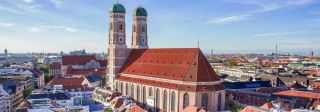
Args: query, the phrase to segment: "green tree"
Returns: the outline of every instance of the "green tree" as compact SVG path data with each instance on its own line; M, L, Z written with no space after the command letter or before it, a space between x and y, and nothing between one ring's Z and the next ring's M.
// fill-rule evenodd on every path
M32 88L28 88L23 90L23 94L24 98L28 97L30 94L31 96L31 94L34 89Z
M243 108L244 110L244 106L243 106L239 104L233 100L228 98L226 101L227 107L233 112L240 112Z
M231 68L237 65L236 61L232 59L231 60L227 60L226 65L227 63L227 67Z
M50 73L49 74L45 74L45 83L47 83L51 81L54 77L54 75Z

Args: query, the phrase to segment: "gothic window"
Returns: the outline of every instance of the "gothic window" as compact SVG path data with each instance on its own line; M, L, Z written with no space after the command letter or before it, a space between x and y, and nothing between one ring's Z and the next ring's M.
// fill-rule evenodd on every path
M218 95L218 111L222 110L221 107L221 102L222 104L221 99L222 96L220 92Z
M150 97L153 96L153 90L151 86L149 89L149 95Z
M134 98L134 85L132 83L131 88L131 97Z
M137 98L138 103L140 100L140 88L141 87L137 86L136 90Z
M118 82L116 82L115 87L116 91L118 91Z
M206 93L202 94L202 107L204 107L207 111L208 107L208 95L209 94Z
M156 91L156 107L159 108L160 108L160 92L158 88Z
M119 40L121 43L123 41L123 37L120 37Z
M142 30L141 28L142 32L145 32L145 28L142 26Z
M175 96L176 98L175 93L173 90L171 97L171 111L175 111L175 105L176 99Z
M167 92L168 91L164 90L163 99L163 111L167 111Z
M119 30L123 30L123 25L121 23L119 26Z
M146 102L146 90L144 85L142 95L143 104L144 103Z
M124 93L123 87L123 83L121 81L120 86L120 92L123 93Z
M189 97L188 93L185 93L183 96L183 109L187 107L188 105L189 107Z
M129 91L128 93L129 90L128 87L129 89L128 84L127 82L126 85L126 90L125 94L128 95Z

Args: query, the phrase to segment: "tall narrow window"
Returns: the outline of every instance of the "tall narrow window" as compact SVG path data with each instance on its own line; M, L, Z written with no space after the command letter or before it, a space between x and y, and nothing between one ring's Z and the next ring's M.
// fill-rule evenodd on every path
M221 104L222 102L221 103L221 98L222 96L220 92L218 95L218 111L222 110Z
M118 82L116 82L115 87L116 91L118 91Z
M188 93L185 93L183 96L183 108L187 108L185 107L189 106L189 97Z
M208 107L208 95L209 94L206 93L202 94L202 107L204 107L207 111Z
M144 85L142 95L143 104L144 103L146 102L146 90Z
M142 26L142 30L141 28L142 32L145 32L145 28Z
M123 90L123 84L124 83L120 82L120 92L123 93L124 93Z
M150 97L153 96L153 90L151 86L149 89L149 95Z
M139 103L140 99L140 88L141 87L137 86L136 91L137 97L136 99Z
M123 30L123 25L121 23L119 26L119 30Z
M134 85L132 83L131 88L131 97L134 98Z
M163 111L166 112L167 110L167 92L168 91L164 90L163 99Z
M136 32L136 26L134 24L133 27L134 32Z
M156 91L156 106L158 110L160 107L160 92L158 88Z
M126 83L126 87L125 94L128 95L129 94L128 90L129 91L128 83Z
M175 96L176 98L175 93L173 90L171 97L171 111L175 111L175 106L176 108L175 104L176 100Z

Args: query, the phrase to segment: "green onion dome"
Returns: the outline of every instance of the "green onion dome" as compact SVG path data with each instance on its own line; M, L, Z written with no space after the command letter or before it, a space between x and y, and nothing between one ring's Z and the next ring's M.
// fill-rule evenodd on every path
M133 14L133 16L147 16L148 15L146 9L142 7L137 7L139 8L134 9Z
M110 13L125 13L126 12L125 7L121 4L117 3L113 5L110 10Z

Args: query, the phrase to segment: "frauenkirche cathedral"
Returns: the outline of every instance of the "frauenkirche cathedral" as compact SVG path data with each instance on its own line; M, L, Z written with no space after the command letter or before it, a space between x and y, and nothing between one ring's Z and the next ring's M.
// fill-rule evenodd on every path
M225 91L222 83L202 52L199 48L149 48L148 41L147 19L148 15L146 9L142 7L135 8L133 12L132 36L131 48L128 48L126 44L126 20L125 22L126 11L124 6L118 3L117 3L112 6L110 10L108 56L107 76L106 87L113 91L117 91L124 95L132 97L137 101L148 106L158 108L153 111L179 112L191 105L213 112L225 109L224 108L225 100Z

